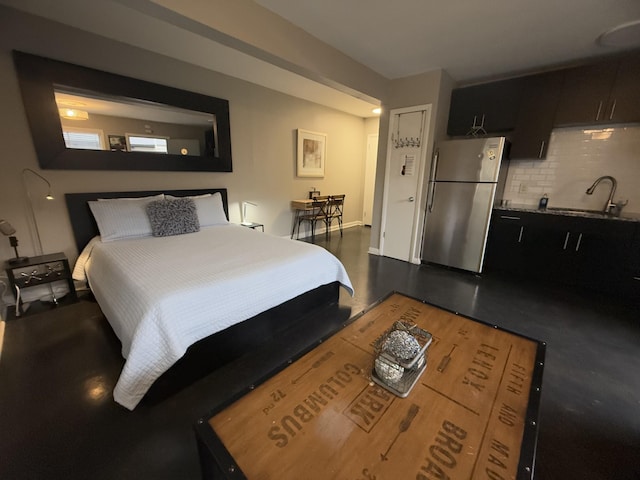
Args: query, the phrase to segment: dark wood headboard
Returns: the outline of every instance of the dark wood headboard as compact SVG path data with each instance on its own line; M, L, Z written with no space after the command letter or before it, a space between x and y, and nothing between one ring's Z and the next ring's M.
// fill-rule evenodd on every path
M210 193L221 193L222 197L225 214L229 218L227 190L223 188L221 189L170 190L147 191L117 192L66 193L65 197L68 211L78 252L80 252L93 237L99 234L98 228L92 213L87 202L100 198L104 199L113 198L135 198L156 195L162 193L178 197L185 196L192 196Z

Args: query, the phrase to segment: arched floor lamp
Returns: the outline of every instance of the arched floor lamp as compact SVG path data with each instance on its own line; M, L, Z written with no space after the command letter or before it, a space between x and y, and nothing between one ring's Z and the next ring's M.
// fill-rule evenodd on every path
M34 227L36 243L36 252L39 256L43 254L43 250L38 226L33 206L33 202L26 178L28 173L32 174L45 182L48 188L47 195L44 197L48 200L54 200L52 193L52 188L50 182L40 174L29 168L22 169L22 181L27 200L28 210L30 218L29 219L30 224Z

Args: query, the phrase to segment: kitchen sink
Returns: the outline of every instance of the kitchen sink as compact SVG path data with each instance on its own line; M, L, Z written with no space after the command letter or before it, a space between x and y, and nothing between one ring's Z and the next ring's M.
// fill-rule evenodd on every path
M601 210L592 210L580 209L568 208L552 207L548 207L547 209L552 211L563 212L574 213L595 214L600 214L604 215L604 212Z
M565 214L575 216L593 217L604 218L612 218L615 216L611 214L603 212L602 210L594 210L567 208L553 207L549 207L546 209L552 213Z

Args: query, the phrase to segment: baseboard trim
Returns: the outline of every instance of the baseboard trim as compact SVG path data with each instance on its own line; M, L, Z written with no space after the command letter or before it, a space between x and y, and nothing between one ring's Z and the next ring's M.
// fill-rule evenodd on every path
M352 221L354 222L343 223L343 230L346 229L359 226L363 226L363 221ZM311 231L304 231L300 233L298 239L311 238ZM324 226L317 229L315 235L317 236L325 234L326 230ZM339 231L339 225L333 224L329 230L330 234L334 232ZM285 238L290 238L290 236L286 236ZM296 236L293 237L296 239Z
M380 252L379 248L375 248L371 247L368 249L368 253L371 254L375 255L380 256Z

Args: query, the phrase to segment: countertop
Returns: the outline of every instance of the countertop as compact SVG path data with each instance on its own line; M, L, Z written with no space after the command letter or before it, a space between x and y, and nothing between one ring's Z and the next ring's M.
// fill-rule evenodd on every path
M623 211L620 216L607 215L603 213L594 211L585 211L570 209L565 209L557 207L549 207L545 209L539 209L529 205L523 205L513 204L515 205L503 206L497 206L493 209L497 211L534 213L548 215L554 215L586 218L603 219L615 221L640 222L640 213L626 213Z

